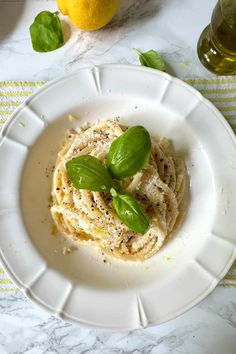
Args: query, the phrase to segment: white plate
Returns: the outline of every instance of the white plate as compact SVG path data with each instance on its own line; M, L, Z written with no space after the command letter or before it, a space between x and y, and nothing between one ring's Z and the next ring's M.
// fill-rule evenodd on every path
M211 292L230 267L235 257L236 231L236 145L235 136L218 110L190 86L162 72L136 66L106 65L98 67L82 69L76 73L54 81L44 86L27 100L15 113L3 131L0 146L0 237L1 255L6 268L18 286L34 301L53 313L68 321L75 321L88 326L117 330L128 330L151 325L155 325L173 318L195 305ZM122 122L129 125L142 124L156 137L165 136L173 141L176 150L181 152L185 158L190 177L191 188L188 212L180 231L152 258L142 263L114 261L105 263L96 251L83 247L64 256L62 250L66 243L62 239L51 235L52 222L48 208L51 185L52 170L64 131L69 128L102 119L106 119L120 115ZM72 114L79 119L71 123L67 114Z

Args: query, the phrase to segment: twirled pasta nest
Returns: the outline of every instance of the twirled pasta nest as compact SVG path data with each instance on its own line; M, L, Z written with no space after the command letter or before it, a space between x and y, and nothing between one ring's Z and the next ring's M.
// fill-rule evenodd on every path
M151 228L143 235L130 231L119 218L114 211L111 199L108 194L75 189L68 178L65 166L66 162L74 157L87 154L93 155L103 162L105 162L111 143L126 130L126 127L119 125L117 121L111 121L107 120L85 129L78 131L68 131L62 150L59 152L54 174L52 191L53 203L51 209L52 216L59 231L77 244L83 244L98 248L103 252L112 256L126 260L144 260L155 254L163 245L167 237L173 233L182 218L184 201L187 189L187 176L184 162L175 156L167 139L163 138L158 141L152 139L152 151L150 160L147 166L133 177L124 179L124 191L134 196L142 205L151 220Z

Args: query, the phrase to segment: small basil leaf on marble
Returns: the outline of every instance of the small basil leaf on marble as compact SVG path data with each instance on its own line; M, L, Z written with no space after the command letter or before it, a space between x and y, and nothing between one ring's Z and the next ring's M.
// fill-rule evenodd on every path
M90 155L81 155L81 156L74 158L66 163L66 168L68 176L74 187L78 189L84 189L92 191L103 192L109 192L112 186L112 180L107 170L103 165L102 162L95 157Z
M41 11L35 18L33 22L30 27L30 33L33 49L38 52L47 52L55 50L63 45L64 41L60 20L58 16L58 12L51 13L50 11Z
M144 234L150 226L150 221L148 215L144 211L142 207L135 198L129 195L125 194L119 194L112 188L110 191L113 198L113 206L118 216L129 229L138 233Z
M150 136L147 130L142 126L135 126L127 129L123 134L113 141L109 150L107 158L107 166L110 173L113 178L117 179L121 179L135 175L138 171L145 167L149 160L151 151L151 141Z
M134 52L139 56L139 58L141 65L152 68L157 69L161 71L166 71L166 66L164 61L160 54L153 50L149 50L149 51L143 53L139 50L134 48Z

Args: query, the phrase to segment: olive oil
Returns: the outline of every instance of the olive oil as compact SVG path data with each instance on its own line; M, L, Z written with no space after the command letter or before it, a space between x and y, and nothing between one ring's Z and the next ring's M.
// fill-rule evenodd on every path
M205 28L200 37L198 43L198 56L203 65L209 70L219 75L223 75L236 74L236 0L219 0L213 12L210 25Z

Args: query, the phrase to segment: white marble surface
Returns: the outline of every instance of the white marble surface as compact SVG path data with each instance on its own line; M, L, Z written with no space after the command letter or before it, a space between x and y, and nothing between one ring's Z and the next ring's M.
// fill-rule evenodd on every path
M210 296L192 310L174 320L160 326L124 333L110 333L98 332L63 322L49 315L25 298L22 294L1 296L0 307L0 353L49 354L87 353L94 354L217 354L236 354L236 289L217 288Z
M57 8L55 0L18 0L4 1L0 0L0 80L16 80L20 79L39 80L47 80L89 64L112 63L138 63L137 59L132 51L132 48L139 48L144 51L151 49L158 50L164 57L169 67L169 72L181 78L201 76L212 76L199 62L196 52L197 40L203 28L208 24L212 10L217 0L121 0L121 7L119 13L107 27L95 32L84 32L77 30L74 26L69 24L66 17L61 17L64 22L64 31L67 42L63 47L54 52L46 53L33 53L29 36L29 27L36 15L44 9L55 11Z
M153 48L163 54L172 73L181 78L201 76L206 77L212 76L199 63L196 53L196 45L199 34L209 20L212 9L216 0L121 0L122 6L118 15L106 28L93 33L81 32L68 24L64 24L67 42L61 49L51 53L41 54L32 52L28 29L35 15L42 10L56 10L56 3L50 0L0 1L0 80L47 80L89 64L95 64L116 62L125 63L138 63L131 49L137 47L144 51ZM236 288L228 288L218 287L210 296L193 309L178 318L160 326L126 333L108 333L98 332L63 322L49 315L28 300L20 293L0 293L0 353L51 354L57 353L126 354L189 354L236 354Z

